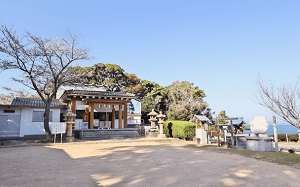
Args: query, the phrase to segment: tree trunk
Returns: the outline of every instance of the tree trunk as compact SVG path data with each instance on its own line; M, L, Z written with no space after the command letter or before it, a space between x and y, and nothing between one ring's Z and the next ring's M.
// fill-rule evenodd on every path
M298 143L300 143L300 129L298 127Z
M51 101L50 103L48 99L48 102L46 104L44 116L44 127L46 135L46 141L50 142L52 139L51 133L49 125L50 119L50 105Z

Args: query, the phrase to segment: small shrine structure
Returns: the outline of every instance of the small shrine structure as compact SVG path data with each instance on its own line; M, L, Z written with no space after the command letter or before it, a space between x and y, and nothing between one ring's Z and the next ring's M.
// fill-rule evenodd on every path
M210 121L206 116L202 115L194 115L192 121L192 122L196 123L196 127L195 138L196 138L198 143L203 144L208 144L208 133L207 133L209 126Z

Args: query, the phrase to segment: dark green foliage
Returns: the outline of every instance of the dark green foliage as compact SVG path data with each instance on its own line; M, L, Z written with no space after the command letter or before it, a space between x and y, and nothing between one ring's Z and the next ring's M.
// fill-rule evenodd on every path
M152 109L154 109L158 112L159 111L159 107L158 103L160 99L162 99L165 94L165 90L164 87L163 87L158 84L154 82L146 81L148 80L143 80L141 86L142 84L142 90L141 88L139 92L143 99L141 104L142 106L142 119L143 119L145 123L149 123L148 118L150 116L147 116L149 112L151 112Z
M196 124L191 122L185 121L166 121L164 125L164 133L165 133L167 137L179 138L180 139L190 140L195 136L195 132Z
M191 120L194 114L199 114L207 107L207 103L202 100L205 96L205 91L201 90L196 86L194 86L194 84L187 81L181 81L183 82L175 81L177 82L173 82L170 86L166 87L166 97L168 108L167 113L168 119L173 120Z
M157 83L146 80L142 80L134 74L125 73L127 72L118 65L112 64L97 63L92 66L84 67L77 66L70 69L72 77L76 77L74 83L89 84L95 84L104 85L108 91L119 92L127 92L135 94L137 98L141 103L141 110L142 118L145 123L149 123L147 114L153 109L157 111L162 110L170 120L189 120L196 114L200 114L202 113L208 116L212 116L210 113L211 109L207 108L208 104L202 100L206 96L204 91L194 84L187 81L183 81L181 82L177 81L166 87L161 86ZM163 101L163 105L159 104Z
M293 142L297 142L298 140L298 134L289 134L287 135L288 137L288 141ZM286 134L278 134L277 137L278 137L278 141L286 141ZM274 137L274 135L269 135L272 137Z
M70 70L73 72L74 76L78 77L78 78L77 82L80 83L97 84L101 85L105 85L108 91L120 92L130 85L134 84L134 86L140 81L136 76L129 74L126 73L119 65L113 64L109 64L97 63L92 66L88 67L79 67L81 66L74 67Z
M218 114L218 118L222 119L223 118L228 118L227 114L226 116L226 112L227 111L223 110ZM226 120L218 120L218 124L226 124L229 122Z

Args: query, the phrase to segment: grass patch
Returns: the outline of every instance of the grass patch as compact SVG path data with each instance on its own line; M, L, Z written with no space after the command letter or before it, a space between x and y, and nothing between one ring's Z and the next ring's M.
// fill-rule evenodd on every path
M268 152L254 151L245 149L235 148L227 148L212 146L203 146L202 145L203 149L207 149L211 151L220 152L218 153L233 154L248 157L260 160L276 163L282 165L287 165L296 168L300 169L300 155L287 152Z

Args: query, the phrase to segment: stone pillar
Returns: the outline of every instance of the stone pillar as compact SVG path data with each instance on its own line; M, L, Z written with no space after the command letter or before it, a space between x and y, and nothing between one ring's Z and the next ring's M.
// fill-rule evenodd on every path
M163 132L164 123L164 119L166 116L162 114L162 112L161 110L159 115L157 115L159 127L159 131L158 138L166 138L166 136Z
M71 142L75 140L75 137L74 139L72 131L73 127L74 123L75 125L75 120L76 114L75 114L70 110L68 110L67 114L64 115L65 117L66 122L67 126L67 135L66 140L67 142Z

